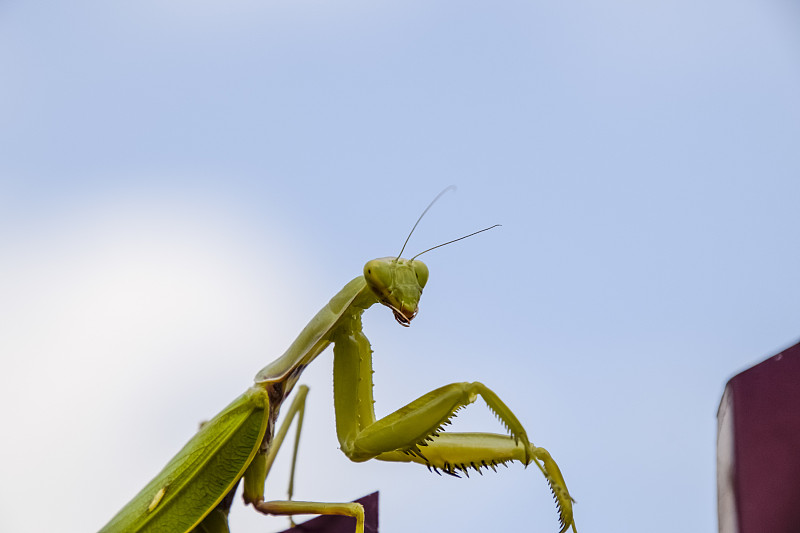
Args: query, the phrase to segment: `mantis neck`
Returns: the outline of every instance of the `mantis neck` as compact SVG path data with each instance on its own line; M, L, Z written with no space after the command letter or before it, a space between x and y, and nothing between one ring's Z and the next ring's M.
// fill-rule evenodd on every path
M284 382L285 390L290 390L304 368L314 360L332 341L333 334L343 319L361 314L378 300L374 293L367 285L363 276L358 276L343 287L310 321L283 355L259 371L255 378L256 384L262 384Z

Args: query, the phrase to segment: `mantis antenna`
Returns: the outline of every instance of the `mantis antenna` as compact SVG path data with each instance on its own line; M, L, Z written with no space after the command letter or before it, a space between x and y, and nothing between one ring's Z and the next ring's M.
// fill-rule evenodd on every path
M444 246L467 238L475 235L479 233L487 231L496 227L501 226L501 224L495 224L495 225L482 229L464 236L458 238L435 246L421 252L412 257L410 261L412 261L421 255L434 249L439 248Z
M425 209L419 217L413 227L404 243L402 248L396 259L400 258L411 236L415 230L418 224L428 211L440 197L450 190L456 190L455 185L450 185L440 192L430 203Z

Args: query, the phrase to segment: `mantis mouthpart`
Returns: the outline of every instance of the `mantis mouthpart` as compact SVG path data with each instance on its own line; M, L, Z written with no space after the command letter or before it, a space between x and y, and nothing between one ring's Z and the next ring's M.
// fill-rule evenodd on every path
M427 265L416 259L389 257L367 261L363 273L348 283L315 315L284 354L256 374L254 384L200 429L157 476L103 527L100 533L191 532L218 533L229 532L227 517L237 485L242 481L244 501L261 513L275 515L318 514L340 514L356 518L355 533L364 533L364 511L360 504L292 501L294 466L293 458L288 500L264 502L265 480L293 419L298 418L297 433L299 437L308 387L300 385L279 429L275 430L280 408L295 387L304 369L332 343L334 404L337 436L343 453L354 462L373 460L420 463L433 471L457 476L515 461L527 465L536 464L553 492L563 533L570 528L576 533L571 497L558 465L544 448L533 446L517 417L494 392L480 382L451 383L427 393L382 419L376 419L373 403L372 350L362 328L361 315L376 302L390 308L399 324L408 327L418 312L419 301L429 276ZM445 428L457 411L474 402L480 396L510 434L447 432Z

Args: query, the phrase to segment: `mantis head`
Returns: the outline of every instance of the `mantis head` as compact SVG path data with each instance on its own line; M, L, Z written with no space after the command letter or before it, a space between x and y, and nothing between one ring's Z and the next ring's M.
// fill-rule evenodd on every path
M392 310L396 319L401 325L408 327L411 321L417 314L419 301L424 287L427 282L429 274L427 266L419 260L410 260L392 257L370 260L364 267L364 277L368 285L377 297L378 301Z
M401 257L410 238L420 221L436 201L444 194L455 187L451 185L440 192L425 209L415 223L397 257L389 257L371 260L364 266L364 278L380 303L392 309L396 319L402 326L409 327L411 320L417 315L419 301L424 287L427 282L429 273L427 266L416 258L421 255L435 249L458 241L498 226L498 224L427 249L417 254L409 260Z

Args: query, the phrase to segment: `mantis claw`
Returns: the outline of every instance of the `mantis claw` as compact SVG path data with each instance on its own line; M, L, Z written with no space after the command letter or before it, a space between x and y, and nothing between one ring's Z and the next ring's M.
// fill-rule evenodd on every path
M556 504L559 515L559 523L561 527L560 533L564 533L571 527L574 533L577 533L573 515L572 504L575 500L570 495L560 470L557 464L545 449L531 446L531 454L535 457L534 461L541 470L547 481Z

